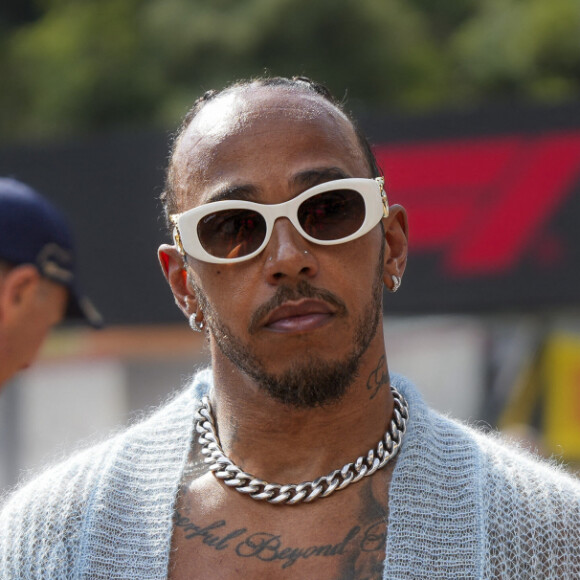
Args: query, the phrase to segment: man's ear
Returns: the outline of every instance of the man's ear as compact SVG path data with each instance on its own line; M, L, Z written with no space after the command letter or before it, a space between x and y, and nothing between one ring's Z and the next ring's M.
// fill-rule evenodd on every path
M159 247L158 256L163 273L170 286L177 305L184 314L188 317L197 310L197 299L195 293L188 276L183 256L174 245L164 244Z
M2 277L0 281L0 319L5 320L10 317L16 315L20 312L26 310L31 302L34 298L41 278L40 274L34 266L29 264L24 264L13 268L6 272Z
M408 223L406 211L401 205L394 205L389 208L389 216L383 219L384 232L386 243L384 262L384 271L383 278L385 285L389 288L393 287L392 275L402 278L406 267L408 250Z

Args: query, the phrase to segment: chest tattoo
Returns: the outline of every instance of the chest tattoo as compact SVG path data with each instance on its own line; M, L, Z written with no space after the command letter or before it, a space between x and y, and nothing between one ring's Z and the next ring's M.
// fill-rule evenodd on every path
M207 525L200 525L190 519L177 510L174 516L174 526L181 529L186 540L197 542L215 551L225 551L238 558L253 559L264 562L277 562L284 570L304 560L346 557L349 561L363 554L376 554L380 563L383 559L386 537L386 522L382 519L365 526L353 526L344 536L334 543L324 542L299 546L288 543L282 535L261 530L250 530L244 527L236 528L230 527L224 519L214 521Z

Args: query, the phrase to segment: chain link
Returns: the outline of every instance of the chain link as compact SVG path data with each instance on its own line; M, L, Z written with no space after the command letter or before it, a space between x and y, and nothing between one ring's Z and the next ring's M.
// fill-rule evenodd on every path
M209 398L204 396L195 415L196 427L205 461L215 476L227 485L256 500L264 500L274 504L294 505L311 502L318 498L327 497L336 491L341 490L384 467L399 451L406 428L409 412L407 400L391 385L394 402L393 414L386 433L374 449L370 449L365 456L359 456L355 462L346 465L312 481L303 482L299 484L286 484L268 483L245 472L231 461L224 453L217 435Z

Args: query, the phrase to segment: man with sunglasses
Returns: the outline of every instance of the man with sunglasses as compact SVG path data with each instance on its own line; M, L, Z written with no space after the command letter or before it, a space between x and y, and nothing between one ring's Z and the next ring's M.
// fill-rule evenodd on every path
M0 563L12 578L258 578L373 579L390 578L575 578L580 576L580 483L428 408L412 384L388 371L382 326L383 285L396 292L406 267L407 221L403 208L388 203L382 178L367 143L352 121L323 87L306 79L267 78L236 84L216 93L206 93L189 112L174 143L163 198L174 243L160 246L159 259L176 301L194 331L204 332L212 360L212 368L199 371L188 388L142 423L50 470L11 499L0 518Z

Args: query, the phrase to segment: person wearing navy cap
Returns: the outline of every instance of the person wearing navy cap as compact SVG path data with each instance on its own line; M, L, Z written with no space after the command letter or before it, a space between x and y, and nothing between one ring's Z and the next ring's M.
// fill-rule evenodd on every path
M102 324L102 317L90 300L79 292L74 258L75 254L71 232L65 216L44 197L27 185L12 178L0 178L0 387L17 372L31 365L51 328L64 319L81 319L98 329Z

